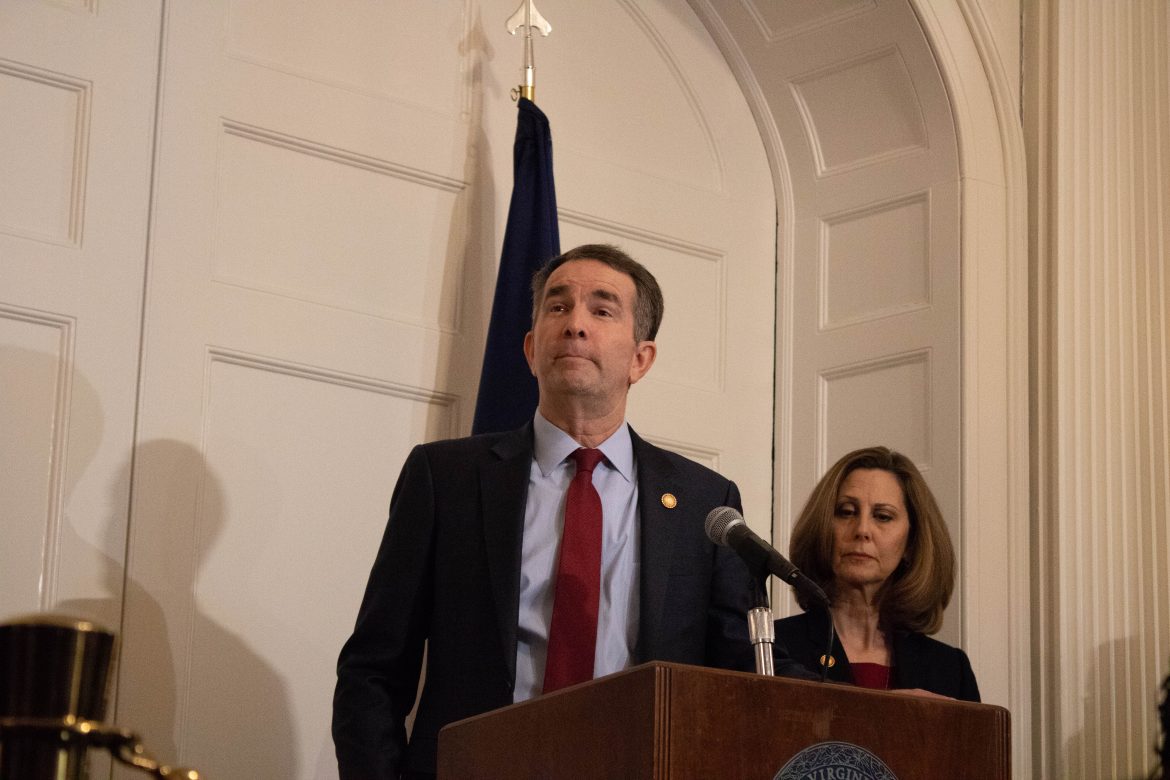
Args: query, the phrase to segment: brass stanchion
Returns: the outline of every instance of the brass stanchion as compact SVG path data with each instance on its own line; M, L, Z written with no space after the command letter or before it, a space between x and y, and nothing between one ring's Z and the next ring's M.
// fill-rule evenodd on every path
M150 757L135 733L104 724L115 634L87 621L45 614L23 617L0 625L0 780L87 780L89 748L108 750L117 760L162 778L199 780L198 771L165 765Z

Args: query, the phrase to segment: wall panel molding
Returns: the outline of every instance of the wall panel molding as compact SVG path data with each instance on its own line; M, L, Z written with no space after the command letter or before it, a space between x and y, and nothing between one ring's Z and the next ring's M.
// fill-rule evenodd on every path
M902 451L925 473L930 471L934 458L931 442L933 422L932 349L913 350L835 367L821 372L818 378L816 424L816 450L817 472L824 473L836 458L848 450L832 444L834 429L848 431L848 438L865 431L872 442L882 442ZM874 399L882 399L888 408L887 418L898 421L896 431L882 429L884 420L872 418L868 412ZM835 404L832 395L837 388L850 402ZM860 419L854 412L855 408L864 414ZM851 385L853 392L851 397L847 385Z
M930 148L926 121L905 58L897 45L891 45L796 76L791 79L789 86L813 154L818 179L838 175L922 152ZM846 115L859 110L859 104L866 105L868 125L864 131L856 124L844 120ZM867 101L866 95L880 94L880 99Z
M723 261L724 254L721 250L676 237L633 226L609 219L558 206L558 216L561 221L587 228L601 231L653 245L672 252L677 252L701 259L717 262Z
M697 462L715 471L719 471L720 451L691 442L685 442L660 436L646 435L641 437L654 445L674 452Z
M715 140L715 135L692 85L678 62L678 57L645 13L631 0L619 0L619 3L658 53L661 60L665 65L690 109L696 126L701 129L712 163L713 180L709 183L714 192L725 192L726 166Z
M216 282L446 333L460 332L460 259L446 243L444 224L458 217L461 198L466 198L464 181L262 127L224 119L217 154L212 277ZM296 189L283 185L286 179L302 182Z
M760 3L755 0L743 0L744 7L756 23L765 42L771 44L812 34L874 10L877 4L872 0L837 0L830 2L819 0L803 3L805 9L800 9L797 3L778 4L769 2ZM805 11L804 18L798 20L780 19L786 9L790 14L799 9Z
M334 370L311 366L274 357L257 355L226 348L213 346L208 348L208 371L213 363L218 362L371 392L438 407L450 414L449 436L456 436L458 429L458 396L428 388L403 384L381 379L356 375Z
M820 304L819 327L822 332L866 323L931 308L933 288L930 259L932 222L930 192L924 191L821 217L820 246ZM833 316L833 279L843 277L868 290L868 294L845 296L870 303L868 311L852 304L854 314L843 316ZM841 252L834 250L834 234L840 235L851 226L865 238L855 237L854 248L855 272L839 267L834 275L834 260L841 260ZM898 290L889 290L889 277L896 278ZM886 283L881 283L870 274L886 277ZM890 243L901 242L898 246L881 245L883 239ZM896 297L881 300L879 292ZM917 238L918 244L913 249L913 258L910 244ZM912 261L917 262L917 268L907 268ZM900 216L900 224L889 224ZM918 277L917 282L911 281L916 270Z
M294 13L280 2L230 0L225 24L226 56L237 62L377 100L387 100L452 117L469 110L475 98L473 79L468 78L479 44L472 26L476 14L472 0L438 4L426 2L378 4L356 14L336 13L325 3ZM421 73L404 62L422 55L429 46L422 39L428 39L433 59ZM347 42L341 51L332 50L328 38ZM421 29L431 30L431 36L419 36Z
M64 514L67 467L76 329L76 320L72 317L0 303L0 319L40 329L48 334L44 342L52 345L53 352L45 354L45 359L53 362L55 378L52 387L44 388L52 396L49 429L43 430L48 457L45 465L48 471L46 480L45 515L39 524L42 530L38 607L41 611L48 611L56 604L62 527ZM35 446L34 442L25 440L16 445L22 448ZM21 525L34 527L38 524L26 521ZM17 489L27 488L28 484L13 487Z
M36 221L37 225L21 224L21 220L4 214L0 208L0 231L16 236L74 248L80 247L83 231L90 128L90 111L92 83L87 80L0 58L0 78L5 77L61 91L69 105L57 106L66 115L55 117L61 123L57 130L66 130L72 137L64 140L69 148L67 153L57 160L59 170L37 172L43 181L36 188L22 178L31 171L5 171L6 176L20 183L22 199L27 200L31 193L42 191L54 173L62 190L56 197L45 194L46 199L59 201L65 213L57 217L43 212ZM13 137L4 144L11 153L21 148L27 154L31 138ZM43 132L56 125L51 117L40 116ZM41 202L44 209L54 208L50 202ZM8 131L16 134L10 119ZM31 111L26 105L24 112Z
M324 160L386 175L406 181L453 193L459 193L467 186L467 182L427 171L336 147L265 128L226 118L221 121L226 134L321 158Z

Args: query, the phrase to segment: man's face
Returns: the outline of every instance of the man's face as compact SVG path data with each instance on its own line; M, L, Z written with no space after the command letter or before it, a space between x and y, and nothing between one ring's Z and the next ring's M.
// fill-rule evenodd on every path
M655 359L656 347L653 341L635 342L634 335L635 284L630 276L596 260L574 260L559 266L547 280L542 301L536 308L536 321L523 342L527 361L540 386L541 398L550 400L575 398L593 402L600 408L614 408L617 403L623 404L629 386L646 374Z

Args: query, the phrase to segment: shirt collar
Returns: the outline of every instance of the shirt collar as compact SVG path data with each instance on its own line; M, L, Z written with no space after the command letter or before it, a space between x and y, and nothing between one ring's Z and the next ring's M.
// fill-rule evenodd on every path
M543 476L548 477L554 469L568 458L570 454L581 446L578 442L545 418L538 410L534 418L534 456ZM607 439L598 446L610 467L619 473L629 482L633 482L633 447L628 424L623 421L617 430Z

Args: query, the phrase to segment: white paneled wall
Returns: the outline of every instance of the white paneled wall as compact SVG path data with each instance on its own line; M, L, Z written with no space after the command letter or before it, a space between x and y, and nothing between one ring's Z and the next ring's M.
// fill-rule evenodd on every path
M117 629L121 606L131 446L135 412L143 272L145 264L160 8L159 2L107 3L0 2L0 528L0 618L44 609L67 609Z
M1140 777L1153 761L1155 687L1170 665L1170 32L1166 0L815 0L692 2L710 32L679 2L545 3L557 32L538 51L541 103L553 121L564 245L601 238L624 243L663 277L671 301L661 363L636 393L632 414L648 437L739 477L752 508L768 503L771 372L733 332L770 344L774 215L779 222L779 291L803 307L808 331L846 350L822 365L792 364L800 338L782 300L775 393L778 530L829 455L852 445L846 433L875 422L857 412L878 384L920 389L896 397L919 427L865 430L932 462L961 518L964 546L963 636L992 700L1012 706L1017 777ZM466 429L508 181L514 111L503 96L518 74L519 50L500 28L515 1L299 4L294 14L276 0L182 3L0 2L0 248L0 618L38 608L77 611L111 624L129 616L119 708L161 757L220 760L226 743L259 775L331 776L327 667L352 615L395 469L409 443ZM1021 409L1024 273L1016 43L1024 10L1025 113L1032 145L1032 472L1027 474ZM914 342L873 355L854 354L843 337L950 307L962 308L962 384L939 409L939 379L960 373L952 355ZM953 251L960 241L962 302L944 303L926 258ZM961 454L939 450L933 421L961 416ZM881 17L916 44L879 45L867 20ZM747 62L759 42L790 60L787 70ZM869 238L903 261L881 269L864 261ZM265 718L266 741L250 742L242 721ZM707 37L714 36L741 82L734 84ZM957 140L931 125L949 109ZM754 105L769 172L742 97ZM311 640L297 620L301 608L317 616ZM762 227L764 238L736 227L739 216ZM744 408L734 425L710 409ZM328 588L309 577L327 560ZM265 715L233 689L270 703ZM1029 554L1036 591L1028 615ZM788 102L780 117L758 108ZM780 209L766 196L771 172Z

